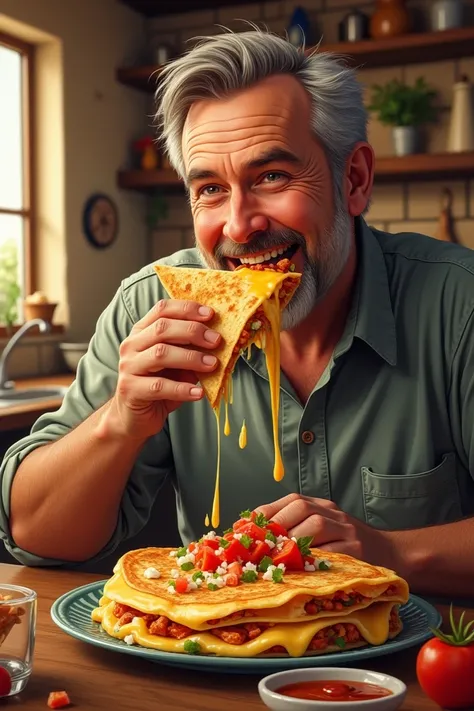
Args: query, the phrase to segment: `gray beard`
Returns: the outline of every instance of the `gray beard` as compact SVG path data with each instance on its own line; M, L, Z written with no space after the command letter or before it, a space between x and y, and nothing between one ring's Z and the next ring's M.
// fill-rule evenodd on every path
M256 236L252 242L241 245L228 240L218 245L213 255L206 254L196 243L202 262L210 269L229 270L226 257L237 258L266 250L270 250L275 246L298 245L303 253L304 263L300 284L293 297L282 313L282 330L289 330L294 328L307 318L313 309L326 295L342 271L348 259L351 243L351 218L337 199L333 228L324 231L316 248L316 256L309 255L304 237L300 234L291 230L274 231Z

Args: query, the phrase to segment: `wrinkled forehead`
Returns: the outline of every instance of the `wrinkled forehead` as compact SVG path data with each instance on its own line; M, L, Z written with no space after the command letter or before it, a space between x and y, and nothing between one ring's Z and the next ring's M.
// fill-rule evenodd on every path
M252 146L271 141L284 144L288 147L311 137L309 98L302 86L294 77L283 75L267 79L254 86L221 99L210 98L197 101L190 107L182 134L182 148L185 165L188 169L191 162L204 155L235 153Z

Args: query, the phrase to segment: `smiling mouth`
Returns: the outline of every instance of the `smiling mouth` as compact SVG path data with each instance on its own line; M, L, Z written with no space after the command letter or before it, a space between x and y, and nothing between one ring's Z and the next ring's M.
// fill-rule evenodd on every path
M258 255L235 258L228 257L229 260L235 267L243 265L245 266L259 264L275 264L282 259L291 259L298 249L298 245L294 244L287 248L280 248L262 253Z

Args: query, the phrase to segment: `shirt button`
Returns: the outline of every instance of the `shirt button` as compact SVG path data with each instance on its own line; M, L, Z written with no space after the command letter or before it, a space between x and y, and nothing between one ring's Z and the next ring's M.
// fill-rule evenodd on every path
M313 432L309 431L304 431L301 436L302 437L302 441L306 444L311 444L314 442L315 436Z

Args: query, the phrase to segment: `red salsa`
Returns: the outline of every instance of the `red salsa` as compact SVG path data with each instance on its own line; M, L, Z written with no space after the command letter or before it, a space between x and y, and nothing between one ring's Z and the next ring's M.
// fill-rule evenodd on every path
M289 684L275 690L282 695L302 699L320 701L360 701L374 699L391 695L393 693L388 689L372 683L353 681L329 680L316 680L312 681L306 681Z

